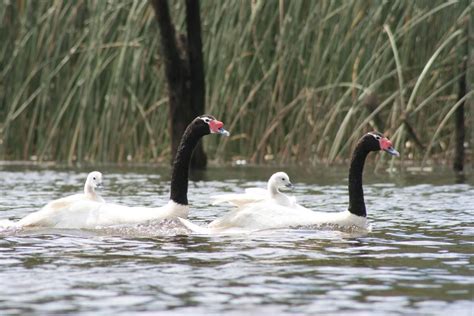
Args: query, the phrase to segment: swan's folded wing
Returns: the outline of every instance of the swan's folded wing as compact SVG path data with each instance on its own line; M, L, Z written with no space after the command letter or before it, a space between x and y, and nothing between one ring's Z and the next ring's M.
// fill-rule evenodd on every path
M190 230L194 233L201 234L238 234L247 233L250 231L237 227L221 228L203 227L195 224L188 220L182 218L178 218L185 227Z
M207 227L204 227L197 225L186 219L184 219L180 217L178 217L179 221L188 229L192 231L194 233L205 234L209 234L213 232L213 230Z
M84 195L82 194L75 194L77 195L73 195L58 199L54 200L50 202L45 206L41 209L49 209L58 211L68 207L74 203L78 201L80 201L86 199Z
M268 190L260 188L246 188L245 191L246 194L257 196L262 196L267 197L269 196L268 191Z
M84 194L77 194L62 198L51 201L43 207L38 211L29 214L23 218L18 222L19 225L25 227L29 226L48 227L54 227L57 223L57 214L66 209L66 210L74 203L84 198Z
M238 207L240 207L250 203L254 203L259 202L269 197L268 191L263 189L257 188L249 188L245 190L245 193L236 193L226 194L211 196L213 200L212 204L215 205L226 203L229 203Z
M259 230L263 228L267 228L268 223L273 221L273 214L275 209L281 208L288 209L288 207L284 207L274 201L275 200L268 199L260 202L248 204L229 212L223 216L215 220L208 225L211 229L222 231L234 230L249 231Z
M51 209L45 207L40 210L29 214L23 218L19 220L18 225L22 227L54 227L56 224L56 218L51 214L54 213Z

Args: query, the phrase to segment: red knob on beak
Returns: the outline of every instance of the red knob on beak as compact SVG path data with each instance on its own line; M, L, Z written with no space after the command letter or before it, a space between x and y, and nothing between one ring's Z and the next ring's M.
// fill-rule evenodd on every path
M215 133L219 131L224 125L221 121L215 120L213 120L209 122L209 124L211 131Z

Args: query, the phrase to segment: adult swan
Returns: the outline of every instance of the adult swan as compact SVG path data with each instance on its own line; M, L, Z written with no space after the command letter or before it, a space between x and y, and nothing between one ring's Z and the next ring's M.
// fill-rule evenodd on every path
M399 156L399 154L392 146L392 142L378 132L370 132L363 136L358 143L353 153L349 173L349 206L347 211L330 213L322 212L316 212L298 205L290 207L281 205L265 201L243 205L220 218L213 221L206 227L201 227L194 224L187 220L180 219L183 224L192 231L199 233L219 233L246 232L269 229L303 226L320 225L333 225L341 227L358 227L364 229L368 227L366 209L363 195L362 180L363 169L367 155L372 151L376 151L383 150L392 155Z
M187 217L189 208L187 198L189 165L192 153L199 140L204 136L213 133L229 136L229 132L223 129L223 123L208 115L202 115L193 120L186 129L182 137L173 165L171 184L170 200L165 206L152 208L144 207L130 207L108 203L102 203L85 199L71 204L66 207L52 208L46 206L42 209L23 218L17 224L21 227L44 227L67 228L95 228L99 226L106 226L124 224L133 224L151 220L159 220L180 217Z

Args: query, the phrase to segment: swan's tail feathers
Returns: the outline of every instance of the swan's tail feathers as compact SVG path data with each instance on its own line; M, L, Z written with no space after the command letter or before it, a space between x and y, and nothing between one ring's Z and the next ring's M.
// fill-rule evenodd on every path
M186 219L184 219L180 217L178 217L178 218L183 225L190 230L195 233L202 234L210 234L214 231L212 229L205 227L204 227L197 225Z
M18 223L7 219L2 219L4 220L0 220L0 230L11 229L11 228L15 228L19 227Z

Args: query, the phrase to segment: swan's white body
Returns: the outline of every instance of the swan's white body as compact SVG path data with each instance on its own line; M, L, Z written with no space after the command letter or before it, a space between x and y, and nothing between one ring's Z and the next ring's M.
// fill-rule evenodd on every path
M238 207L242 207L248 204L266 201L270 203L275 203L282 206L292 207L296 206L296 198L288 196L279 191L280 188L285 187L292 187L292 185L287 174L283 172L277 172L271 176L267 184L267 190L260 188L249 188L245 189L245 193L237 194L226 194L213 196L214 201L213 202L214 205L221 204L226 202Z
M363 229L368 229L368 223L366 218L352 214L348 211L328 213L324 212L316 212L299 205L291 207L283 206L273 202L264 201L245 205L230 212L222 217L213 221L206 227L201 227L194 224L187 220L180 218L180 221L189 229L194 232L207 234L220 233L233 233L252 232L262 230L284 228L307 226L332 225L342 227L357 227Z
M93 172L88 175L83 194L78 194L55 200L50 202L40 210L28 215L15 224L16 226L23 227L43 227L66 228L94 228L105 226L128 224L134 224L152 220L159 220L180 217L187 217L189 210L188 205L183 205L170 201L165 206L152 208L146 207L131 207L110 203L106 203L94 190L102 185L102 176L100 172Z
M348 211L331 213L319 212L315 212L302 206L297 204L294 197L288 197L277 189L283 186L291 186L288 175L283 172L278 172L273 175L268 182L268 190L256 188L248 189L242 194L229 194L216 196L215 205L224 202L228 202L238 207L222 217L215 220L206 227L200 227L184 219L179 219L186 227L194 232L201 233L237 233L290 227L324 225L335 225L343 227L352 226L363 228L367 228L367 221L365 217L356 216Z
M161 207L152 208L144 207L131 207L110 203L105 203L88 200L81 200L71 204L66 207L55 209L50 207L46 207L37 212L31 214L20 220L17 224L22 227L43 227L66 228L80 228L91 229L106 226L128 224L135 224L153 220L160 220L179 217L187 217L189 210L188 206L178 204L172 201Z
M398 152L393 147L391 141L378 132L371 132L363 136L354 150L349 171L349 207L347 211L331 213L315 212L296 204L288 206L279 204L276 200L268 200L239 204L237 209L212 222L206 227L200 227L184 219L179 220L192 231L199 233L220 233L249 232L270 229L326 225L337 226L341 228L351 228L355 227L366 230L370 229L367 218L362 186L362 174L365 161L369 152L383 150L392 155L399 156Z
M229 132L223 129L223 123L208 115L202 115L193 120L186 129L182 137L173 166L171 185L170 201L162 207L130 207L106 202L95 193L95 188L99 186L97 174L89 175L92 179L92 187L86 182L84 194L75 195L50 202L40 210L28 215L15 224L16 227L41 227L64 228L93 228L116 225L135 224L153 220L169 219L188 216L189 210L187 196L189 165L192 153L200 138L209 134L220 134L228 136Z

